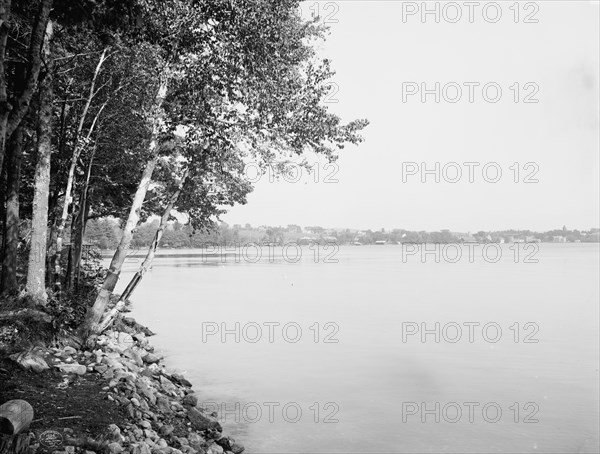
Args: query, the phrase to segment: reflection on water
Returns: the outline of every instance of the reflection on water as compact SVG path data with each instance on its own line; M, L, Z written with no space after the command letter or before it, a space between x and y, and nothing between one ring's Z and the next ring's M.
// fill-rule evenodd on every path
M206 408L219 408L226 431L244 443L249 453L358 452L598 452L598 349L599 257L597 244L541 244L536 263L515 262L508 244L504 246L502 259L493 264L476 255L473 263L466 259L451 263L403 256L400 246L341 247L336 255L337 263L316 262L308 249L296 264L278 257L252 262L199 255L200 251L166 251L171 257L159 257L134 296L134 316L158 333L153 343L165 353L171 366L188 374ZM120 284L121 289L139 264L129 261ZM421 342L422 328L432 330ZM457 326L462 329L462 337L456 342ZM473 342L469 342L469 325L473 330Z

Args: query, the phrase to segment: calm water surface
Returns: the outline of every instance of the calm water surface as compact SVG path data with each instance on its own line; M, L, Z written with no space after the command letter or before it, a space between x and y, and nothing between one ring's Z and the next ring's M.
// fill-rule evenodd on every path
M323 254L315 264L314 251L306 247L298 263L283 260L281 249L275 249L270 260L267 248L256 263L198 256L202 251L162 251L177 256L159 257L134 296L134 317L158 333L152 342L167 357L168 366L186 374L206 407L219 407L225 431L245 444L248 453L392 453L599 452L599 245L585 244L541 244L536 263L524 263L523 254L515 264L514 251L504 244L502 258L494 264L484 260L479 248L470 264L467 250L455 264L427 256L424 264L418 255L403 258L401 246L341 247L332 258L338 263L323 263ZM122 289L139 264L129 258L117 291ZM422 343L420 334L407 336L407 329L423 327L432 330ZM281 324L273 327L273 342L269 342L269 322ZM473 322L473 341L469 342L468 322ZM462 328L462 338L456 342L456 324ZM221 328L231 330L222 342ZM435 322L441 323L437 343ZM446 256L453 258L456 252L448 249ZM236 321L240 326L236 343ZM256 341L260 325L262 337ZM491 323L484 334L482 326Z

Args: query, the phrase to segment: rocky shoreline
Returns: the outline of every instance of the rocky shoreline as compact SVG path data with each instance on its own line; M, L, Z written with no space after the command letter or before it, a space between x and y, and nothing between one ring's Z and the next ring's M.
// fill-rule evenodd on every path
M50 430L40 434L30 430L30 452L54 452L58 454L119 454L123 453L140 454L241 454L245 448L230 437L224 436L216 413L208 413L198 406L198 400L189 381L179 374L170 374L166 372L163 358L156 354L148 339L153 333L130 317L122 317L116 326L96 338L94 349L82 349L75 344L60 348L36 347L29 351L11 355L11 359L32 373L43 374L53 370L59 372L62 380L57 386L68 390L73 383L87 378L97 380L98 397L117 407L121 416L118 421L107 422L104 429L94 433L76 433L71 429L64 428L63 432ZM74 414L73 418L83 418Z

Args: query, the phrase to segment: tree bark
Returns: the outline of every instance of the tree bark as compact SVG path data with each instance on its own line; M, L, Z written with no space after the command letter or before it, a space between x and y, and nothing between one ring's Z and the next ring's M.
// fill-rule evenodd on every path
M189 172L189 168L185 170L177 189L171 196L161 218L159 226L155 234L146 256L139 269L133 277L120 297L116 305L106 316L99 325L98 332L104 331L112 322L118 313L125 305L126 300L128 300L135 290L147 271L151 266L165 229L167 225L171 212L176 204L186 180Z
M167 71L163 71L161 78L151 119L151 135L149 144L150 158L146 165L136 191L129 214L128 219L123 229L121 238L110 264L106 277L93 306L88 313L87 326L94 333L99 328L98 324L103 316L111 295L118 281L121 269L132 240L134 231L138 224L142 205L146 195L157 161L159 146L158 142L160 133L163 129L164 123L164 113L162 106L167 92L168 80Z
M97 65L91 83L87 99L82 112L76 133L76 141L71 158L61 217L59 220L56 232L56 248L54 261L55 267L55 272L54 281L56 289L60 292L62 272L60 260L61 260L63 237L66 224L72 199L71 193L74 184L76 167L81 153L88 141L92 133L97 120L106 103L101 108L95 117L91 125L86 138L84 140L81 136L84 124L90 105L96 93L95 86L97 78L103 64L106 59L106 49L103 50Z
M8 118L10 114L12 107L8 101L6 72L5 63L6 48L9 31L9 24L11 4L11 0L0 0L0 173L2 172L5 150L5 146Z
M53 4L53 0L42 0L40 6L31 34L28 58L27 76L24 82L24 88L13 104L13 108L8 119L6 130L6 137L10 137L19 125L28 110L31 99L35 91L42 61L41 56L42 46L44 39L50 12Z
M89 212L90 206L87 194L89 186L90 176L96 148L94 148L90 158L86 172L85 182L81 192L79 203L79 207L77 215L74 220L72 229L70 255L69 259L70 267L67 274L67 286L70 291L77 286L79 282L79 278L83 244L83 239L85 232L86 223Z
M32 211L32 228L31 243L28 264L28 270L26 288L27 292L43 303L47 298L45 282L48 226L48 205L50 182L51 159L52 117L53 91L53 74L52 61L50 57L50 42L53 24L49 21L46 33L46 41L44 47L44 54L48 69L40 85L40 106L37 133L37 159L34 178L34 191Z
M9 292L18 289L17 274L17 258L19 239L19 226L20 222L19 211L20 174L22 157L22 145L23 139L22 128L18 127L9 141L10 155L9 153L8 168L6 210L5 233L5 242L4 257L2 263L1 286L3 292Z

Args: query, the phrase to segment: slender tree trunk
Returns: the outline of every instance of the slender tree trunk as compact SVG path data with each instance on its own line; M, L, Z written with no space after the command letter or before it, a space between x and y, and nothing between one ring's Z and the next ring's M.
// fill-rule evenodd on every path
M167 92L168 79L167 72L163 71L161 78L151 119L151 136L149 144L150 157L145 167L134 197L127 221L122 231L122 235L109 267L106 277L92 308L88 314L87 324L92 332L97 331L99 323L104 313L110 298L118 281L122 266L133 238L133 232L139 221L141 208L147 192L157 160L159 146L158 142L164 123L164 114L162 105Z
M77 215L74 219L72 228L70 256L69 260L70 268L67 274L67 285L68 289L72 290L78 282L79 273L82 254L83 238L85 231L86 221L89 211L89 204L87 195L89 186L90 176L96 148L93 149L87 168L84 185L81 191Z
M96 93L95 86L97 78L103 64L106 59L106 49L104 49L96 67L91 83L89 92L80 119L76 133L76 143L71 158L61 217L58 223L56 233L56 248L54 260L55 274L54 278L56 288L60 293L62 272L61 265L61 257L63 242L63 236L69 212L69 208L72 202L72 189L74 184L76 167L81 152L87 143L93 131L96 122L105 104L102 107L94 119L85 139L81 137L84 124L90 105Z
M189 169L186 169L176 190L171 196L161 218L159 226L155 233L153 240L149 248L146 256L140 267L129 283L124 291L121 295L117 304L106 316L102 321L99 326L98 332L102 332L110 325L117 314L124 306L125 301L128 300L135 290L145 274L151 266L165 229L167 225L171 212L176 204L189 173Z
M12 107L8 101L6 72L5 63L6 48L9 31L9 24L11 4L11 0L0 0L0 173L2 172L5 150L5 143L7 135L7 126L8 120Z
M47 67L47 71L40 85L40 106L37 133L37 161L35 166L31 245L29 256L26 289L28 293L35 297L41 302L45 302L47 297L45 283L48 225L48 211L50 180L51 156L52 120L53 88L53 74L52 61L50 57L50 41L52 34L52 22L50 21L47 28L46 41L44 47L44 54Z
M9 145L10 151L8 163L8 169L6 211L5 238L5 245L4 256L2 264L1 287L4 292L9 292L18 289L17 276L17 258L19 239L19 226L20 222L19 211L19 201L20 175L22 156L22 145L23 139L22 128L18 127L9 141Z

